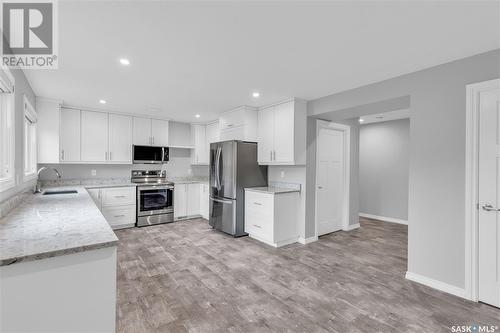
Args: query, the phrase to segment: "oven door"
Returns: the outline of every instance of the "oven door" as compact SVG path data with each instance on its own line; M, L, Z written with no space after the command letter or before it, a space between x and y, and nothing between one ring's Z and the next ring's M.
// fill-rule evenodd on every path
M173 213L173 186L155 185L149 186L137 186L137 216L145 216L169 213Z

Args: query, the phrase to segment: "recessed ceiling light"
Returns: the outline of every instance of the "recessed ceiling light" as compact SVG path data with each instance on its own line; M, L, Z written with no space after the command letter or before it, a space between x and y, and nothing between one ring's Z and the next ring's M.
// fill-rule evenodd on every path
M258 92L253 92L252 95L255 99L256 98L260 97L260 93Z
M122 65L130 65L130 61L129 60L125 58L122 58L119 60Z
M359 122L361 123L365 121L364 120L363 118L359 118Z
M101 99L100 101L99 99L99 103L102 104L106 104L106 100Z
M198 114L195 115L196 118L200 118L200 115Z

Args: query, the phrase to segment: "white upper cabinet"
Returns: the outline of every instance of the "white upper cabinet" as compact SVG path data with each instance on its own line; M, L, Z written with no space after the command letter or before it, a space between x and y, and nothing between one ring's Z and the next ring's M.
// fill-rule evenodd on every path
M206 137L208 145L211 143L220 141L220 137L219 122L215 122L206 125Z
M67 108L61 108L60 115L60 132L59 136L60 158L60 162L80 162L81 158L80 153L80 131L81 111Z
M198 165L209 165L208 156L207 144L206 131L206 125L192 124L191 127L191 143L194 147L191 151L191 164Z
M152 145L151 130L151 119L149 118L133 117L133 145Z
M108 141L108 113L85 111L81 111L81 156L83 162L106 162L109 160Z
M152 145L155 146L168 146L169 142L169 122L166 120L151 119L151 129Z
M258 116L255 108L244 106L231 111L226 112L221 115L219 119L220 135L220 141L235 140L240 140L256 142L257 140L257 118Z
M109 161L119 163L131 163L132 159L131 146L132 148L132 117L123 115L109 114Z
M135 145L168 146L169 138L169 122L165 120L154 119L138 117L133 117L133 144Z
M36 100L37 122L37 147L38 145L37 159L38 163L59 163L61 159L61 151L59 146L60 118L61 101L45 99L37 97Z
M306 102L301 100L294 99L294 100L263 108L258 111L258 160L259 164L276 165L304 165L306 161L306 119L307 117Z
M258 163L271 163L273 159L274 145L274 107L270 107L259 111L258 116Z
M191 125L188 123L184 123L169 121L169 139L168 146L174 148L192 148L191 137Z

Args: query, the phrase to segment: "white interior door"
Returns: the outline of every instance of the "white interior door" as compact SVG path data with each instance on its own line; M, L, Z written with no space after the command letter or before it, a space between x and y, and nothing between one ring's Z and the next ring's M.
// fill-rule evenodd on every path
M499 219L500 199L499 195L500 187L500 110L499 102L500 98L500 89L481 92L479 96L479 200L480 207L478 228L479 234L478 242L479 246L478 260L479 268L478 276L479 286L479 301L500 307L500 223Z
M317 151L317 213L317 230L318 236L340 230L342 229L342 222L344 211L344 132L340 130L320 127L318 132Z

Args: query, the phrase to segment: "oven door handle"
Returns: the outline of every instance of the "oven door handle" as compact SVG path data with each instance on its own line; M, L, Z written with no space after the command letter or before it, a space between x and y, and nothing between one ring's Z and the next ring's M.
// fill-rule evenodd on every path
M138 187L138 190L139 192L145 190L162 189L174 189L174 186L156 185L153 185L149 186L142 186Z

